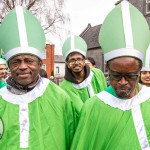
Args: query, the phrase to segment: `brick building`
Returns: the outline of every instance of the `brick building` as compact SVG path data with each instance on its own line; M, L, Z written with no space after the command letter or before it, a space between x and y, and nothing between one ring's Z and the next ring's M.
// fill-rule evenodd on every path
M48 77L51 77L49 76L54 75L54 45L46 44L45 52L43 62L42 60L43 64L42 68L46 70Z
M92 27L91 24L88 24L88 25L80 35L86 42L87 44L88 49L87 53L87 57L93 57L95 60L97 68L102 69L100 70L104 71L104 59L103 54L101 50L101 48L98 41L98 38L101 25L97 25Z

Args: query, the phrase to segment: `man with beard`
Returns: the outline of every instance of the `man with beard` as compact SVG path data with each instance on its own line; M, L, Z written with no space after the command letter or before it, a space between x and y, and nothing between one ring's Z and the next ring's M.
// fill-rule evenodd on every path
M4 87L6 85L6 81L5 83L4 78L6 74L7 65L6 61L2 58L0 58L0 88Z
M103 23L100 30L99 38L99 42L102 48L106 62L107 62L108 72L110 80L110 86L103 91L88 100L84 105L80 114L80 118L78 126L76 131L71 149L82 150L80 149L93 150L129 150L150 149L150 143L149 145L150 137L150 116L149 118L150 110L150 88L145 86L142 87L142 89L136 88L138 84L138 80L140 72L142 65L143 58L150 41L150 36L149 27L143 15L133 6L129 2L124 0L111 11L106 18Z
M71 36L65 41L62 48L62 52L66 62L65 75L65 80L61 83L60 87L63 89L71 96L76 107L78 112L80 112L80 110L83 104L87 99L102 91L106 88L106 79L103 73L103 72L98 69L94 68L90 69L88 65L85 64L85 58L87 50L87 45L86 43L81 37L77 36Z
M0 45L4 51L7 62L11 73L11 77L7 81L7 86L0 89L0 150L20 150L24 149L29 150L66 150L70 149L71 144L75 130L75 120L73 107L69 96L58 86L49 80L40 76L40 71L42 63L44 48L45 50L45 35L43 30L39 22L35 16L33 16L31 12L21 6L16 6L16 8L10 11L3 21L0 27Z

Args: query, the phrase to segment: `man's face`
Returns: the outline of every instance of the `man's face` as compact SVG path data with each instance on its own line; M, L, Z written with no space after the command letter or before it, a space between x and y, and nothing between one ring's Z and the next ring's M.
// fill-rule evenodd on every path
M141 71L141 75L140 76L142 84L149 86L150 86L150 71Z
M75 54L70 56L69 57L67 62L67 66L72 72L76 73L80 73L84 68L85 64L85 60L81 54Z
M110 81L110 83L114 89L116 93L119 98L124 98L126 99L131 98L135 95L136 89L135 91L138 80L140 71L139 62L137 59L130 57L120 57L122 58L117 58L113 60L110 61L108 66Z
M0 79L4 78L4 77L6 73L6 65L5 64L1 64L0 67Z
M9 66L11 73L12 77L16 82L17 83L21 85L28 85L34 83L36 81L39 74L39 72L41 65L41 61L39 61L37 57L29 55L21 55L14 57L12 59L11 58L9 62Z
M94 67L91 62L87 59L85 60L85 64L87 64L90 68L94 68Z

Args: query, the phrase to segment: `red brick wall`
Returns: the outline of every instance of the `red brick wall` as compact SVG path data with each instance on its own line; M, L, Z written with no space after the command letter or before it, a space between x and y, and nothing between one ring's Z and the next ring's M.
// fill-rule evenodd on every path
M46 44L46 59L45 59L41 62L44 62L42 63L46 65L46 70L48 77L50 77L52 72L54 72L54 45Z

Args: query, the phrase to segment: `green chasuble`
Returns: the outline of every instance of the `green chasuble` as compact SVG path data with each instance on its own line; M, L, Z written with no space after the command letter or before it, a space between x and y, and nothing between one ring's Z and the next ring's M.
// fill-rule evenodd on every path
M79 113L82 107L84 102L89 98L93 96L101 91L102 91L107 87L106 80L106 79L102 71L96 68L92 68L88 77L82 82L78 84L73 83L67 80L63 80L63 81L60 86L60 87L68 93L72 99L75 107Z
M59 87L47 79L46 78L42 78L35 88L29 92L25 94L21 95L16 95L8 91L6 87L2 88L0 91L0 150L66 150L70 149L70 147L75 130L75 126L74 113L69 96Z
M0 88L4 87L5 85L6 87L6 82L2 80L0 80Z
M82 109L80 118L78 126L72 143L71 150L141 150L145 150L150 149L150 87L143 86L139 93L137 95L130 99L123 100L116 97L113 89L110 87L106 90L96 95L90 99L86 102Z

